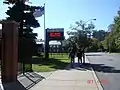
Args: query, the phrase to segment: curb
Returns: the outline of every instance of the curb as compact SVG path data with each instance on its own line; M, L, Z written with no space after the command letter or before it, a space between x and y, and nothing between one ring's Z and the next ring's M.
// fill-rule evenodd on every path
M91 68L91 69L93 77L94 80L98 89L99 90L104 90L101 84L99 79L98 78L98 77L92 67ZM85 56L89 63L90 63L90 61L86 55Z

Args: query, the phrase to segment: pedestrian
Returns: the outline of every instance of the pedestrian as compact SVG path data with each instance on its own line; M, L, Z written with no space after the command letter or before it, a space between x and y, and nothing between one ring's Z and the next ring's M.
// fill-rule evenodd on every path
M84 47L82 51L83 63L85 63L85 51Z
M78 63L80 66L80 61L82 65L82 50L79 48L77 51Z
M71 66L72 68L75 62L75 52L73 47L70 52L70 58L71 62Z
M70 58L70 56L71 48L68 49L68 55L69 53L68 57Z

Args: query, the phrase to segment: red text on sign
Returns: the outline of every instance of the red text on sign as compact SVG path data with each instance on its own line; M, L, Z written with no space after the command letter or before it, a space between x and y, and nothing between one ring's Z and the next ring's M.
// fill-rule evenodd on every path
M62 35L58 32L51 32L50 35L50 37L60 37Z

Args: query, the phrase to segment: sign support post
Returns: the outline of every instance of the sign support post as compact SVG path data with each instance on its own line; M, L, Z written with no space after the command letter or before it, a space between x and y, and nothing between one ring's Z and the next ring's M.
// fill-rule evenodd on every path
M45 29L45 59L48 59L49 57L49 43L48 34L47 33L48 29Z

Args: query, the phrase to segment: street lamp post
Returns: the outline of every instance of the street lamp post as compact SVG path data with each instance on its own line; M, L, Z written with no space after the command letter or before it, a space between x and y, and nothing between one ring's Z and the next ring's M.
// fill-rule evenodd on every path
M84 30L87 35L87 32L85 30L85 24L90 21L94 20L95 21L97 19L91 19L87 20L83 25L82 28L83 32Z
M108 52L111 53L112 51L112 42L109 38L108 47ZM113 28L111 29L111 26L110 29L110 33L113 34L113 30L112 29L115 29Z
M111 53L111 41L109 39L109 53Z
M85 30L85 24L90 21L94 20L95 21L97 19L90 19L84 23L82 27L83 30Z

